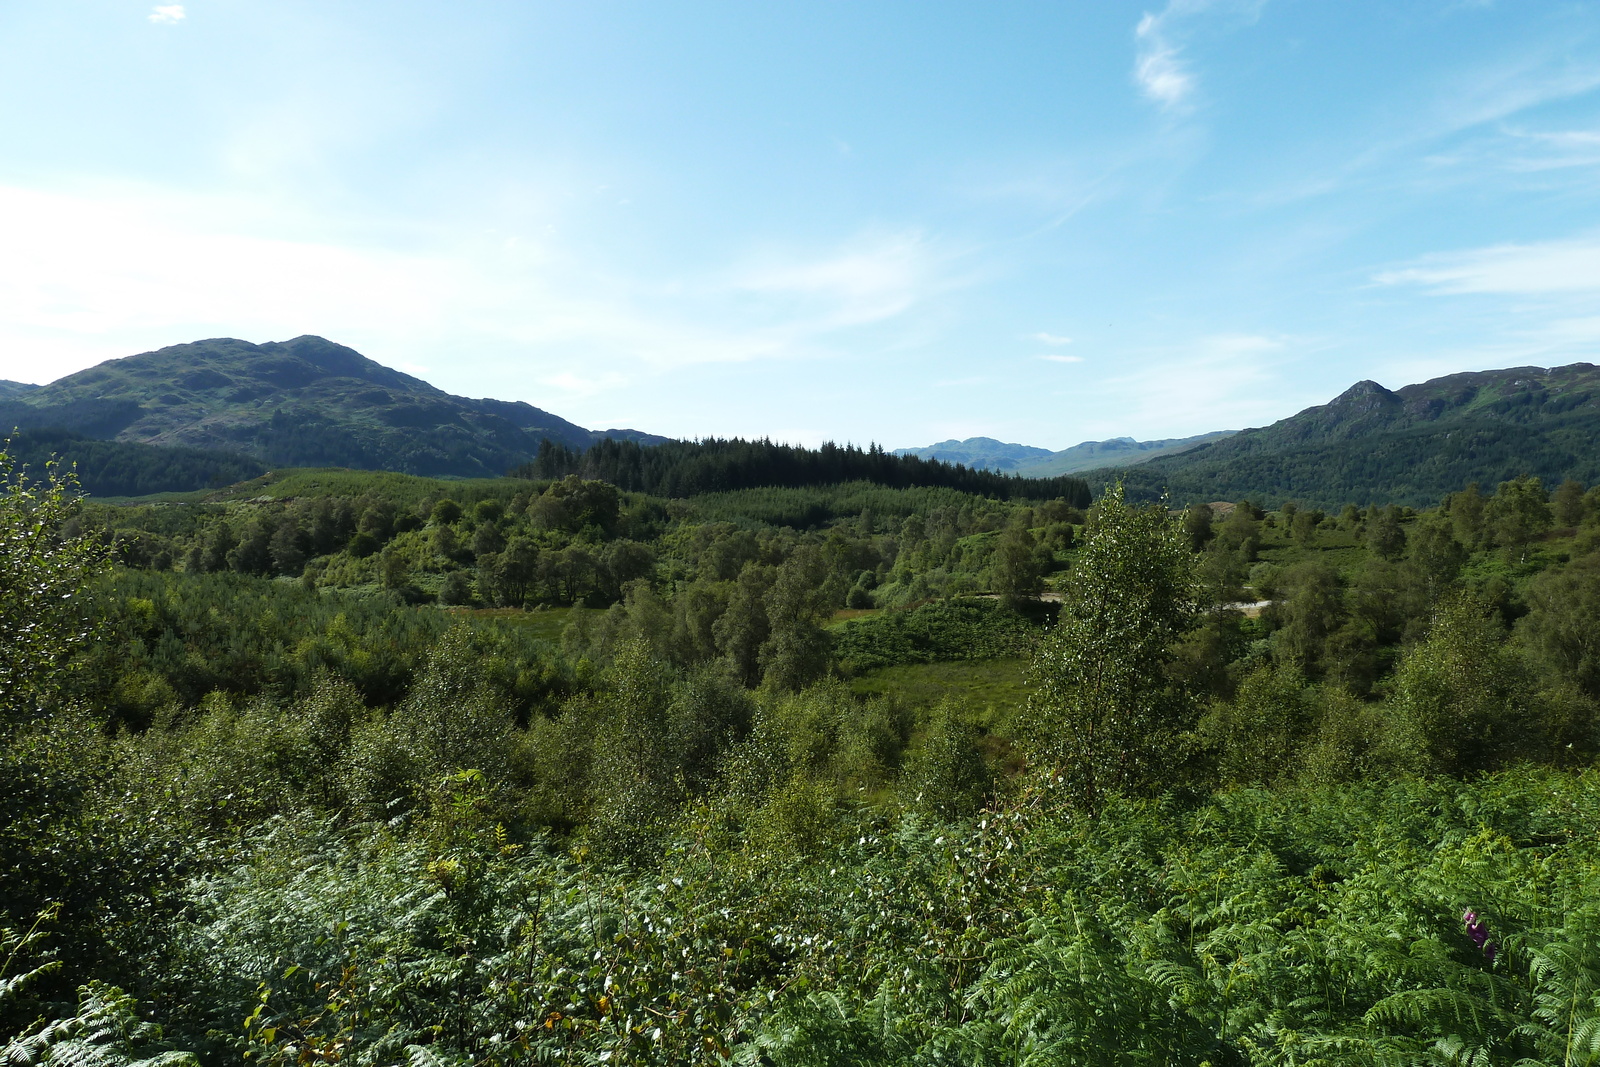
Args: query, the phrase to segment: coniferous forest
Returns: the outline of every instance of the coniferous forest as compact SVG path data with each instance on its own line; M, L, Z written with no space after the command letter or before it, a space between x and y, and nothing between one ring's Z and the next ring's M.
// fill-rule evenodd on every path
M816 452L738 441L660 447L606 441L583 454L555 444L509 478L466 480L329 469L241 470L229 486L102 504L25 447L0 452L0 857L0 1033L9 1063L520 1064L1590 1064L1600 1051L1600 488L1528 477L1461 488L1426 506L1141 502L1120 487L1010 479L849 449Z

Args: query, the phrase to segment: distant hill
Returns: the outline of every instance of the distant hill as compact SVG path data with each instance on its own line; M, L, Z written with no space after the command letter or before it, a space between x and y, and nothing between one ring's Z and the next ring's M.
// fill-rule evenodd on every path
M576 449L610 437L656 444L666 439L634 430L591 431L526 403L457 397L376 362L347 347L310 335L283 342L256 344L228 338L200 341L106 362L40 387L0 392L0 426L59 430L94 438L153 445L176 445L241 454L274 466L339 466L437 476L497 476L534 456L545 437Z
M894 454L963 465L973 469L1016 472L1023 467L1050 459L1056 454L1047 449L1003 442L987 437L973 437L962 441L948 440L927 447L895 449Z
M1455 374L1392 391L1373 381L1359 382L1331 401L1262 428L1251 429L1178 455L1164 456L1120 471L1109 466L1084 474L1094 486L1121 477L1131 494L1152 499L1166 488L1175 502L1249 499L1272 506L1289 499L1325 507L1355 503L1429 504L1475 480L1490 488L1504 480L1534 473L1551 485L1571 476L1589 485L1600 481L1600 367L1580 363L1552 369L1529 367Z
M985 437L946 441L922 448L897 449L894 454L962 464L972 468L1004 471L1028 477L1047 478L1086 470L1126 465L1188 449L1229 435L1233 431L1217 431L1193 437L1142 442L1126 437L1102 441L1087 441L1059 452L1018 444L1012 444Z
M1085 442L1053 454L1048 460L1022 468L1017 472L1029 477L1047 477L1090 470L1128 466L1166 455L1181 453L1207 443L1231 436L1236 431L1224 430L1190 437L1139 442L1129 437L1093 442Z
M0 399L23 394L38 389L37 385L6 380L0 380Z

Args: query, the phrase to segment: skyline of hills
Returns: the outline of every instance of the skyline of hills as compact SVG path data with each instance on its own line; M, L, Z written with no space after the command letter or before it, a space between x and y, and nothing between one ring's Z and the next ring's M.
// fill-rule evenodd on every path
M226 338L193 342L109 361L42 386L0 380L0 424L23 431L18 443L28 454L54 448L83 465L86 487L100 495L133 495L216 484L217 478L266 467L334 466L440 476L498 476L533 459L545 438L579 453L606 438L653 446L668 439L636 429L589 430L527 403L458 397L320 337L305 335L286 342L259 344ZM1489 486L1521 475L1600 482L1600 367L1580 362L1559 368L1524 367L1453 374L1392 390L1370 379L1358 382L1331 400L1262 427L1143 442L1127 437L1085 442L1059 451L979 437L893 452L1030 478L1080 474L1094 486L1121 479L1133 495L1153 500L1166 491L1175 503L1245 498L1271 506L1291 498L1316 507L1359 503L1430 503L1474 480Z

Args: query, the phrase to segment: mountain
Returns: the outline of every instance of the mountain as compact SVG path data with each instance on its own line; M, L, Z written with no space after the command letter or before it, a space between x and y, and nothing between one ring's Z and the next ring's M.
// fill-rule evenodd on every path
M1020 474L1026 477L1052 477L1091 469L1121 466L1180 451L1230 435L1231 431L1218 431L1193 437L1142 442L1126 437L1097 442L1087 441L1058 452L1026 445L1005 443L988 437L974 437L962 441L950 440L922 448L897 449L895 453L962 464L975 469L992 469Z
M1190 437L1139 442L1129 436L1096 442L1086 442L1052 454L1050 459L1020 469L1018 473L1031 477L1046 477L1089 470L1119 467L1141 463L1160 456L1183 452L1204 444L1230 436L1235 432L1224 430Z
M0 380L0 399L23 394L41 388L34 384L15 382L7 380Z
M1015 472L1024 467L1050 459L1054 454L1050 450L1017 444L1011 444L985 437L973 437L962 441L948 440L927 447L895 449L894 454L903 456L911 455L930 460L961 464L970 468Z
M376 362L347 347L310 335L260 345L230 338L205 340L109 361L40 387L0 394L0 426L58 430L98 439L227 451L277 466L342 466L436 476L497 476L534 455L545 438L579 449L608 437L654 444L666 439L633 430L590 431L526 403L458 397Z
M1246 430L1179 455L1164 456L1120 471L1108 466L1085 475L1093 484L1122 478L1131 495L1152 499L1166 489L1175 502L1250 499L1270 507L1289 499L1324 507L1355 503L1429 504L1475 480L1489 489L1503 480L1535 474L1551 485L1569 477L1591 485L1600 480L1600 367L1580 363L1558 368L1526 367L1454 374L1392 391L1373 381L1360 381L1332 400L1265 427Z

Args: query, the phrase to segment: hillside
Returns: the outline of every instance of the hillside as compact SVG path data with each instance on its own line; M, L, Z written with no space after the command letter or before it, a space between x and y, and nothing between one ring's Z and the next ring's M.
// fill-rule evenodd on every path
M654 444L664 439L633 430L591 431L526 403L457 397L320 337L302 336L289 341L261 344L226 338L184 344L106 362L40 387L0 391L0 424L28 429L56 429L95 438L153 445L174 445L239 453L275 466L342 466L440 476L497 475L534 455L545 437L579 449L609 436Z
M1178 452L1230 435L1234 431L1217 431L1192 437L1141 442L1129 437L1100 441L1087 441L1060 451L1004 442L985 437L943 441L927 447L896 449L895 454L961 464L976 469L999 470L1036 478L1047 478L1087 470L1127 465Z
M1084 475L1094 484L1122 478L1132 494L1153 498L1166 488L1176 502L1247 498L1270 506L1289 499L1326 507L1348 502L1426 504L1475 480L1487 486L1532 473L1550 485L1571 477L1591 485L1600 479L1600 368L1585 363L1549 369L1528 367L1450 375L1392 391L1373 381L1361 381L1329 402L1262 428L1250 429L1179 455L1162 457L1120 471L1108 465Z
M223 487L258 477L266 471L259 461L235 452L179 446L159 446L133 442L98 440L56 429L18 431L10 439L6 451L36 478L50 460L57 459L74 472L80 488L94 497L129 497Z
M6 380L0 380L0 399L32 392L40 387L36 385Z

